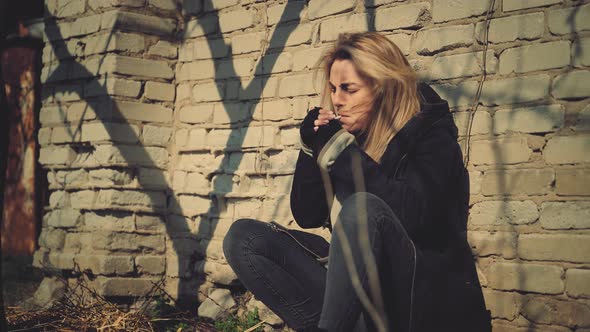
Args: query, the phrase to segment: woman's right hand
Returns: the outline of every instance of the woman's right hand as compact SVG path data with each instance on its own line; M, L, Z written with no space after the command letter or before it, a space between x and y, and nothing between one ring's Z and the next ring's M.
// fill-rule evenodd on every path
M338 130L342 129L342 127L338 120L339 118L331 111L323 109L319 107L313 107L304 119L300 128L300 133L302 142L315 153L319 153L319 151L323 146Z

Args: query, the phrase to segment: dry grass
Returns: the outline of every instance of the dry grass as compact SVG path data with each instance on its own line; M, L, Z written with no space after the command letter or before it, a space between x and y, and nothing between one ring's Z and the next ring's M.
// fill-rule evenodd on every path
M140 307L133 310L124 310L113 303L108 301L88 285L88 280L82 275L73 287L63 280L67 288L62 299L50 308L44 310L26 311L18 307L5 307L9 331L70 331L74 332L85 331L132 331L137 332L170 331L176 332L185 331L216 331L211 325L199 320L194 313L175 311L165 315L157 309L149 306L154 303L153 298L160 299L164 296L170 299L163 289L163 280L155 283L151 291L136 303L143 303Z

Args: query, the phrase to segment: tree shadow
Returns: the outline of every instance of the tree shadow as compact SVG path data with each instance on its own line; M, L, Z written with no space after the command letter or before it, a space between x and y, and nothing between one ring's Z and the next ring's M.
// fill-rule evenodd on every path
M101 83L101 74L107 78L109 74L101 69L109 53L107 49L110 41L116 32L125 30L110 29L104 52L95 66L90 69L70 52L61 32L56 18L50 15L46 19L46 33L54 53L59 54L58 61L45 81L49 85L47 89L54 94L62 96L73 93L80 93L80 99L87 104L76 118L71 118L72 114L67 114L61 100L57 103L64 121L71 141L66 142L77 154L76 160L69 163L66 168L82 168L81 159L90 158L96 151L98 144L85 142L81 140L84 120L95 116L101 123L117 123L123 126L104 126L111 140L108 146L112 146L118 150L118 157L124 160L114 164L107 161L90 167L120 167L137 171L143 167L151 169L149 183L142 183L141 178L135 174L139 182L139 188L115 188L123 194L135 191L147 192L152 203L136 213L123 212L137 216L145 214L165 215L164 229L171 242L171 246L178 258L178 266L173 266L169 263L165 273L170 280L169 268L178 270L178 285L172 290L179 299L179 303L194 304L197 297L188 295L190 293L194 295L204 281L205 259L209 244L205 241L215 232L216 223L210 221L219 217L219 210L212 201L207 212L199 215L193 220L173 217L175 207L181 207L165 173L168 163L162 163L154 159L153 152L147 147L128 148L129 146L117 141L116 137L128 137L130 142L141 142L139 135L133 128L125 111L109 93L105 84ZM244 120L241 116L228 112L230 123L240 123L239 127L232 127L226 146L241 146L252 119L251 116ZM269 42L276 51L281 52L289 36L298 25L298 20L294 23L274 32ZM242 161L242 155L234 156L230 162L229 153L225 153L220 164L212 173L232 173L238 169ZM266 76L244 88L240 86L240 92L260 100L262 92L270 77ZM121 215L116 206L98 207L91 206L80 208L84 213L100 211L116 216ZM263 63L265 67L272 68L277 61L277 57L264 53L256 67L256 72L261 71ZM292 11L301 10L301 6L294 5L294 1L288 1L279 23ZM223 191L223 183L214 181L212 190L209 194L210 198ZM211 51L218 46L214 35L207 33L206 38ZM68 84L73 79L84 85L86 91L95 91L94 97L84 95L78 84ZM232 61L223 61L227 67L223 70L238 78ZM214 17L216 31L220 31L218 11L214 11L209 15ZM156 31L152 26L148 32L173 39L164 31ZM167 195L168 202L162 207L162 194ZM78 121L77 127L71 128L68 123ZM132 32L143 32L137 27L128 29ZM222 60L214 59L216 69L220 65ZM213 6L211 0L205 0L205 6ZM196 233L190 223L198 223ZM215 79L219 78L219 72L215 71ZM199 248L199 241L206 243ZM51 13L46 6L45 13ZM196 271L200 273L196 276L192 274ZM202 26L204 30L210 26ZM138 20L135 24L142 24ZM161 184L154 187L154 183ZM229 58L234 59L230 53Z

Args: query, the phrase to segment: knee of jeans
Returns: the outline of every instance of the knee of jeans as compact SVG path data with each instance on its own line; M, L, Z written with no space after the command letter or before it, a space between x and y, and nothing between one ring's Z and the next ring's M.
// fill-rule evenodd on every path
M364 192L357 192L346 198L342 204L342 209L339 214L339 221L343 223L343 226L352 225L357 225L359 218L366 216L368 224L378 221L372 217L377 216L390 214L390 207L380 198L372 193Z
M242 253L244 252L244 248L247 239L252 229L252 225L256 223L256 221L251 219L239 219L232 224L229 229L224 238L223 243L223 249L226 260L230 263Z

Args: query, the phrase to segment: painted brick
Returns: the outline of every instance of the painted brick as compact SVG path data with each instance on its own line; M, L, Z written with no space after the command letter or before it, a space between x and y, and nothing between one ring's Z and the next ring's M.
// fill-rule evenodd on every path
M190 99L192 95L191 91L192 85L193 84L187 83L180 83L182 84L177 84L176 97L176 103L178 104L183 101L186 101L186 99Z
M283 99L284 100L268 101L262 102L257 104L254 111L253 116L253 120L263 120L278 121L287 119L291 117L291 112L290 105L288 101Z
M169 173L158 169L146 168L139 168L137 177L139 185L143 188L166 190L170 189L171 183Z
M51 124L61 124L65 122L66 116L66 111L60 106L45 106L41 108L39 116L39 120L41 124L45 126Z
M287 39L283 41L274 40L270 40L269 48L282 48L288 46L293 46L303 44L310 43L311 41L313 26L310 24L303 24L295 25L292 24L284 26L277 26L272 34L282 36L287 36Z
M212 203L209 199L203 198L199 196L195 196L179 195L177 199L171 200L169 209L174 212L185 216L192 217L197 215L204 214L212 207Z
M85 47L84 48L84 55L89 56L95 54L99 54L116 51L125 52L125 51L135 53L144 50L144 37L140 35L136 34L122 33L118 32L116 33L107 33L99 35L95 35L88 37L84 40Z
M352 10L355 5L355 0L311 0L309 4L308 11L308 15L311 20L343 12Z
M109 208L138 209L146 208L153 209L165 208L166 204L166 197L164 193L160 192L146 192L132 191L110 190L100 190L98 193L95 203L95 207Z
M289 97L301 95L309 95L314 94L319 92L320 85L314 82L313 74L301 74L297 75L293 75L285 77L281 80L279 88L279 97Z
M171 35L176 28L176 20L154 16L151 16L123 11L112 11L102 14L101 29L114 30L125 30L157 35L162 36Z
M590 96L590 92L583 87L590 85L590 71L586 70L580 70L566 73L558 76L554 79L551 89L553 97L560 99L573 99L584 98Z
M214 108L214 104L205 104L207 105L187 106L180 108L180 116L179 114L180 121L187 123L207 123L211 121Z
M203 7L205 11L216 11L238 4L239 0L211 0L209 1L205 1L204 6L205 7Z
M94 207L94 203L97 195L94 191L90 190L83 190L79 191L70 193L70 201L72 208L79 209L90 209Z
M48 145L51 141L52 129L50 128L40 128L38 132L37 138L37 142L41 145Z
M469 24L465 25L454 26L424 30L420 30L416 35L413 46L417 53L421 55L429 55L448 50L460 47L467 47L472 45L474 40L473 36L474 30L474 24Z
M214 61L210 60L203 60L187 63L182 63L177 66L177 80L181 81L193 80L210 79L214 78L216 74L215 69L215 65Z
M581 38L576 40L572 43L572 47L571 51L572 55L573 63L576 67L590 66L590 38Z
M512 292L501 292L488 289L484 289L483 292L486 308L491 311L492 318L504 318L509 320L513 320L518 316L520 308L522 304L523 298L520 294ZM493 328L496 328L495 324Z
M112 7L117 7L121 6L126 7L140 7L145 4L145 0L89 0L88 3L91 9L98 9Z
M421 27L431 19L430 8L430 4L426 2L421 2L413 4L403 5L390 8L385 8L376 12L375 19L375 29L378 31L408 28Z
M568 8L552 10L548 12L548 24L549 30L552 34L559 35L590 30L590 21L587 19L590 14L590 4Z
M489 113L480 109L474 114L472 114L473 118L472 124L471 131L470 135L474 135L489 134L492 130L492 118ZM469 122L471 112L454 112L453 115L455 123L459 131L459 136L465 136L467 133Z
M578 269L568 269L566 272L566 291L569 296L590 298L590 270Z
M579 135L577 136L555 136L549 140L543 152L543 156L546 162L550 164L566 164L590 162L590 156L587 149L590 143L590 135Z
M204 59L221 58L227 56L230 48L224 39L208 39L204 41L200 40L193 42L186 41L180 48L179 57L179 61L203 60Z
M175 0L148 0L148 4L159 9L168 10L174 10L176 9L177 1Z
M517 15L501 18L493 19L490 21L488 35L488 41L492 43L501 43L519 40L533 40L541 38L544 33L544 15L541 11L534 13L522 15ZM480 42L484 41L484 33L485 24L481 22L476 25L475 32L476 39ZM518 1L522 4L527 2Z
M70 37L74 37L79 36L91 34L96 32L100 30L101 20L101 15L92 15L78 18L74 21L70 27Z
M552 189L552 184L555 179L555 174L553 169L521 169L517 170L490 170L485 172L482 181L482 194L486 196L501 195L544 195L549 193Z
M57 0L57 6L55 14L58 17L65 17L77 15L83 13L85 10L85 2L76 0Z
M487 256L494 255L501 256L508 259L515 258L516 256L516 252L517 234L512 232L498 232L470 231L468 234L468 241L472 249L473 253L479 256Z
M532 150L528 146L526 138L522 137L508 137L506 138L501 138L491 141L480 140L471 142L471 162L476 165L487 164L515 164L527 162L532 154Z
M430 80L447 79L451 78L475 76L483 74L483 52L476 52L474 53L470 53L446 56L436 56L424 77ZM486 69L488 73L492 73L496 72L497 64L497 59L494 55L493 51L488 51L486 57Z
M472 195L477 194L481 192L481 184L483 176L482 177L482 172L474 171L470 171L469 174L470 194Z
M89 182L92 186L101 187L108 187L118 185L123 185L130 184L133 179L133 175L131 171L127 170L109 169L102 168L100 169L89 170Z
M165 271L165 256L139 256L135 258L135 264L139 273L146 274L163 274Z
M403 33L399 33L397 34L387 35L386 37L396 45L404 55L409 55L410 51L411 39L412 39L411 35Z
M60 164L65 165L69 164L73 162L76 156L76 154L71 148L66 146L67 147L44 147L40 149L39 162L44 165L58 165Z
M142 130L142 141L144 145L149 145L166 146L170 139L172 132L172 128L149 125L145 125Z
M194 37L198 37L212 34L217 32L218 24L218 20L217 16L204 16L197 18L198 19L187 21L183 36L185 40L186 39Z
M134 143L138 141L139 134L139 130L137 126L129 124L108 123L103 122L99 123L83 124L81 131L81 141L106 141L106 140L130 143Z
M590 307L582 303L571 301L566 301L554 299L547 299L543 301L530 297L521 308L521 313L527 320L541 324L562 325L573 327L580 326L590 326Z
M224 83L201 83L203 84L198 84L194 86L192 91L193 93L193 98L195 102L216 101L221 101L224 97Z
M464 106L469 106L472 104L477 90L478 82L474 81L468 81L463 83L453 84L441 84L431 85L432 88L444 99L449 103L449 107L452 108Z
M173 59L177 57L178 53L178 47L171 43L166 41L161 40L156 42L156 44L150 47L147 54L153 56L159 56L168 58Z
M254 63L254 59L250 57L246 58L237 58L232 60L228 60L220 61L217 66L217 69L215 73L215 79L221 79L233 77L244 77L251 76L253 68Z
M518 253L519 257L528 260L564 261L568 262L585 263L590 262L590 236L586 235L552 234L520 234L518 242Z
M113 71L111 72L127 75L135 75L145 77L170 79L174 76L174 72L169 66L167 62L159 60L154 60L142 59L124 56L113 56L108 58L104 61L108 63L101 72L106 72ZM107 62L107 61L111 61L111 63Z
M262 44L265 39L265 32L255 32L253 33L243 34L237 35L231 38L231 44L232 54L241 54L248 53L261 50L263 45Z
M291 150L285 150L269 157L270 162L272 171L285 172L293 172L295 167L296 161L300 152L296 150L295 151Z
M564 281L561 279L564 272L563 268L557 266L519 263L502 263L496 262L489 269L487 276L489 284L492 288L500 290L511 290L549 294L561 294L564 290Z
M124 166L136 164L139 166L165 168L168 162L168 154L167 150L159 147L146 147L121 145L116 147L108 145L97 145L92 156L94 157L99 165L106 166Z
M267 8L266 10L267 18L267 25L273 25L278 23L282 23L294 20L300 20L302 14L305 7L305 1L291 1L286 4L275 5Z
M554 230L565 229L586 229L590 228L590 202L584 201L574 201L572 202L546 202L541 205L541 213L539 221L544 229L550 229Z
M336 40L339 34L345 32L360 32L368 30L368 26L367 19L365 14L355 14L352 15L337 17L324 20L321 24L320 33L320 40L323 42Z
M282 53L278 54L265 54L261 61L263 66L258 65L256 69L256 75L265 74L285 72L290 71L292 66L293 60L293 56L289 53Z
M521 47L512 48L504 50L500 56L499 74L519 73L557 68L561 68L570 64L570 41L557 41L545 43L529 45ZM545 54L542 57L538 54Z
M123 256L117 255L118 256L96 255L77 255L75 260L81 271L89 270L98 275L123 275L132 273L134 270L133 258L127 255Z
M172 109L155 104L138 103L122 101L116 101L114 105L116 114L116 117L122 117L123 119L145 121L165 123L169 123L172 122Z
M253 26L255 22L255 12L248 10L238 10L233 12L223 13L219 15L219 26L222 33L226 33L237 30L248 28Z
M531 201L485 201L483 202L477 203L471 208L469 219L469 224L473 226L496 225L500 226L509 224L518 225L529 224L535 222L539 216L537 205Z
M481 15L487 12L490 5L488 1L482 0L434 0L432 12L432 17L434 22L443 22L458 19Z
M535 133L539 133L552 132L562 127L564 123L564 119L565 111L563 106L558 104L546 105L526 108L522 108L498 110L494 113L493 124L494 134L502 134L508 132Z
M130 80L115 78L101 78L95 82L94 80L92 84L85 86L84 95L86 97L108 95L130 97L134 98L138 97L141 90L141 82Z
M214 106L213 117L213 123L220 124L241 122L247 120L251 118L251 108L249 104L245 103L239 103L235 104L224 103L222 104L217 104Z
M538 75L534 76L520 77L495 80L488 80L484 83L480 101L487 106L500 105L525 102L543 99L548 96L550 80L548 75Z
M324 48L309 48L305 49L298 50L293 53L293 71L300 71L308 69L316 68L321 56L325 50Z
M170 84L157 82L146 82L145 89L145 97L149 99L163 101L173 101L175 96L175 88L174 84Z
M507 12L512 11L524 9L538 7L549 6L553 4L561 3L563 0L531 0L527 1L513 0L503 0L503 11Z
M566 196L575 195L586 196L590 196L590 173L588 170L580 169L561 169L556 171L556 194Z
M139 278L135 277L133 278L98 278L95 282L95 288L98 294L104 296L116 296L137 297L146 295L153 290L153 285L157 283L159 279L155 278Z

